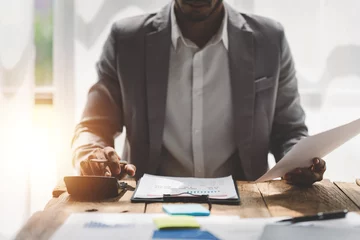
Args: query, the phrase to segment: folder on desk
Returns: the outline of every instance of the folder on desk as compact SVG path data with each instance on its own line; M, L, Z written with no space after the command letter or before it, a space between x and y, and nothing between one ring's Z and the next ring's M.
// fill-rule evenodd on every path
M205 203L209 202L219 204L240 205L240 198L236 184L231 176L220 178L206 178L174 177L168 177L145 174L138 182L137 186L131 199L131 202L145 202L149 203L154 202L190 202Z

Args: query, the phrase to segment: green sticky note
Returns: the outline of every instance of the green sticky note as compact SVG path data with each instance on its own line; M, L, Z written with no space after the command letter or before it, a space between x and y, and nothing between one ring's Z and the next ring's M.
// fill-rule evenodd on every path
M199 224L193 216L165 216L167 217L162 217L154 218L154 222L158 228L158 229L177 228L200 228L200 226Z

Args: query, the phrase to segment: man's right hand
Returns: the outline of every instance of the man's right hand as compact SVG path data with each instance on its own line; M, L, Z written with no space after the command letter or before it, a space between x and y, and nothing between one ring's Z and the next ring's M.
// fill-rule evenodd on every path
M99 176L106 176L110 177L111 176L119 178L117 179L122 179L126 177L126 175L134 176L137 168L133 165L121 160L115 150L111 147L107 147L103 149L99 148L93 151L89 156L87 160L80 162L81 175L86 176L92 175Z

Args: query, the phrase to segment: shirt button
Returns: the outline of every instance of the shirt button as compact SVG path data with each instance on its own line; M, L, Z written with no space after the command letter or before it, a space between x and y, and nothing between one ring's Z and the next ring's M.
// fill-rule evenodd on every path
M198 134L200 131L199 130L195 130L195 134Z

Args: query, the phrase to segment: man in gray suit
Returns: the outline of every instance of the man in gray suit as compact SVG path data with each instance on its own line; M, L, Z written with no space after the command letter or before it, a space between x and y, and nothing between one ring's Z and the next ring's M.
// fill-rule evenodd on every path
M98 82L91 88L81 122L77 126L73 142L74 155L73 162L82 175L99 175L124 177L128 174L138 179L145 173L173 176L218 177L231 175L238 180L255 180L268 170L267 156L270 151L278 162L301 138L308 134L304 121L305 115L300 103L293 59L282 26L273 20L239 13L221 0L173 0L156 14L143 15L118 21L113 26L97 66ZM325 169L325 161L315 158L313 165L303 169L296 169L283 177L291 183L308 185L321 180ZM114 138L126 128L126 145L121 159L114 150Z

